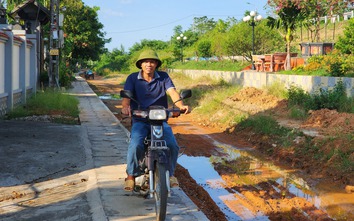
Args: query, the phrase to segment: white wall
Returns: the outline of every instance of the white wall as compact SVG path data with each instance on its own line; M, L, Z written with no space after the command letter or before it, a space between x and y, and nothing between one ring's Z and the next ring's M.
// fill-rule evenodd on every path
M244 87L254 87L262 89L263 87L272 85L277 82L281 82L288 88L292 85L299 87L310 93L313 93L317 91L321 88L325 90L329 90L333 89L338 82L341 81L343 82L346 88L347 96L354 97L354 78L344 77L331 77L313 76L291 75L283 75L275 73L261 72L250 71L232 72L223 71L201 70L187 70L169 69L168 72L180 72L194 79L206 76L216 80L223 80L229 83L234 84L241 85Z
M19 79L20 72L18 71L20 70L19 67L20 48L19 46L15 44L13 47L13 54L12 73L12 77L13 81L12 82L12 86L13 90L18 90L20 88Z
M0 94L4 93L5 91L5 47L4 42L3 44L0 40Z
M25 68L25 84L26 88L30 86L30 55L31 57L30 51L30 47L26 47L26 53L25 51L26 55Z

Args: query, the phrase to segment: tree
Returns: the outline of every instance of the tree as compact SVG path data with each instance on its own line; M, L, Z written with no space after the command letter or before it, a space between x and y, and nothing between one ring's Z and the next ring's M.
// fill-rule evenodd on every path
M103 46L111 39L104 39L105 34L102 30L104 26L98 20L97 12L99 9L99 7L90 7L85 5L80 1L62 0L61 4L66 6L66 10L64 13L65 16L63 30L66 35L64 47L63 51L67 61L72 65L77 63L75 62L79 62L91 60L95 61L99 59L100 55L108 50Z
M234 18L228 18L226 21L219 19L216 23L215 27L204 36L201 40L207 40L211 42L211 54L217 56L220 61L227 54L223 49L223 45L225 41L225 37L226 37L228 32L233 25L237 24L237 20Z
M129 49L130 53L133 53L142 50L144 48L150 48L156 50L163 50L167 48L168 47L168 43L160 40L152 40L142 39L140 43L136 43Z
M199 37L199 35L191 29L189 29L183 32L182 26L179 25L174 28L174 34L175 35L171 36L171 42L173 56L176 58L181 58L182 56L181 51L182 53L181 47L186 48L190 47L192 45L198 41ZM184 41L179 41L178 42L177 37L181 35L182 34L188 39Z
M321 17L326 16L330 16L334 15L338 13L342 13L347 6L348 2L349 1L343 0L317 0L297 1L293 0L293 1L297 7L299 7L304 14L306 18L303 23L310 31L314 33L313 37L313 41L315 41L319 42L320 40L320 35L319 35L321 28L320 21L321 23Z
M211 30L215 27L216 23L213 19L208 19L207 16L202 16L204 17L196 17L194 18L194 22L192 25L191 30L196 33L202 35Z
M285 70L291 70L291 65L290 60L291 58L290 53L291 43L294 38L294 36L297 26L304 18L304 12L299 5L299 0L268 0L268 4L276 9L275 12L278 18L268 17L268 24L271 28L275 28L282 31L282 35L283 35L286 42L287 48L287 55L285 67Z
M331 15L336 13L341 12L349 5L349 1L345 0L308 0L304 1L300 0L268 0L268 5L275 9L275 14L277 14L278 18L269 17L269 23L270 27L274 27L278 29L283 29L283 34L287 44L287 56L285 68L287 70L291 70L290 63L290 44L294 37L294 33L296 29L299 24L305 24L309 29L313 24L314 26L315 39L319 42L320 21L320 17L327 15Z
M208 40L203 40L205 41L200 41L198 44L197 48L198 54L201 57L208 57L208 58L212 56L211 47L211 42Z
M106 74L106 70L104 69L108 69L111 71L128 72L129 68L129 56L125 51L123 46L122 45L120 49L114 48L111 52L107 52L103 54L100 56L100 60L95 64L95 68L97 72L104 75Z
M252 40L250 32L250 26L244 22L240 22L232 27L229 32L225 36L225 41L223 41L223 48L227 55L235 56L239 55L243 56L247 60L251 60L252 50ZM255 33L255 45L254 43L255 54L264 54L271 53L280 49L284 47L281 37L277 31L272 29L266 25L267 21L263 20L258 23Z
M351 19L347 22L349 22L349 25L345 28L344 32L344 36L340 36L335 46L335 48L341 51L342 53L347 54L354 55L354 19Z

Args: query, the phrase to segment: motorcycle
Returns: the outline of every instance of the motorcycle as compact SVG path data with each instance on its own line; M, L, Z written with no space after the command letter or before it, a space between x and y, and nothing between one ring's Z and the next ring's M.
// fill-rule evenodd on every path
M181 100L188 98L192 96L191 90L185 90L180 93L180 99L173 103L173 108L167 109L162 106L152 106L146 110L142 110L138 101L134 99L132 91L122 90L119 95L124 98L128 98L132 101L137 103L139 107L137 110L132 110L132 116L139 118L146 118L151 126L151 133L146 137L144 142L145 150L145 156L139 163L141 174L135 178L135 183L134 192L137 192L147 197L155 199L156 216L158 221L166 219L167 199L171 195L170 184L170 174L168 169L170 164L169 155L170 155L169 150L164 139L163 122L168 120L168 118L180 116L181 112L179 108L175 107L175 103Z
M85 73L85 78L86 80L90 80L90 79L94 80L94 74L92 70L87 70Z

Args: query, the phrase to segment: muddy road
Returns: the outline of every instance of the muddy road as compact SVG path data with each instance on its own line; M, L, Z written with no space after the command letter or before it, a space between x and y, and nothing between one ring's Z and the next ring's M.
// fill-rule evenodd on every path
M206 215L211 220L354 220L354 193L350 190L352 182L352 176L326 176L318 171L322 168L316 168L315 160L307 160L305 156L296 156L299 160L303 159L309 163L300 168L294 164L295 160L290 158L290 153L281 153L271 155L263 153L260 149L259 145L276 145L268 139L250 132L226 133L224 128L211 125L203 120L193 113L169 121L184 154L179 158L176 173L182 188L193 201ZM122 87L120 83L124 81L123 76L112 79L104 79L98 77L88 81L92 89L100 96L102 100L121 122L125 126L130 130L130 119L120 114L121 103L119 99L112 99L111 94L118 94ZM266 98L260 94L248 98L243 97L244 107L251 99L259 99L264 105L270 102L265 102ZM311 126L311 131L317 134L316 128ZM251 89L247 93L256 93L255 89Z

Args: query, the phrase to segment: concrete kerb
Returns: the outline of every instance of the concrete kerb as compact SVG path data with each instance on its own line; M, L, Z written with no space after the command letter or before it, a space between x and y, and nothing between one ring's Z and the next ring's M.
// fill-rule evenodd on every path
M86 164L85 166L87 170L84 170L81 174L88 177L89 177L93 178L88 180L86 188L86 194L91 209L92 215L92 220L97 221L107 221L106 216L102 203L97 182L97 177L96 170L93 169L94 165L91 148L91 143L89 142L87 129L86 127L82 127L82 141L84 145L85 149L86 160Z

